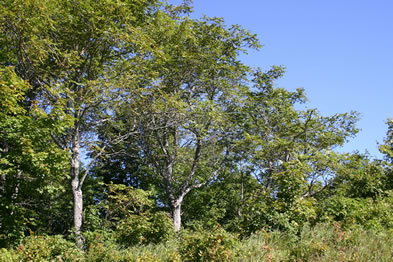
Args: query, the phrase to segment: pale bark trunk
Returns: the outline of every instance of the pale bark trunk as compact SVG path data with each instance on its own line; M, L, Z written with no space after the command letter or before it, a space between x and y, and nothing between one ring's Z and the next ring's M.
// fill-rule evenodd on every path
M82 190L78 189L77 190L73 190L74 202L74 225L75 231L76 243L77 247L81 248L82 250L84 247L84 241L83 237L81 233L82 222L83 204L83 197Z
M7 175L3 174L1 175L0 176L0 182L1 180L0 188L2 192L2 194L5 194L6 188L6 176ZM5 153L9 152L8 151L8 144L4 141L1 145L0 150L1 150Z
M238 210L238 217L241 218L242 216L242 208L244 200L244 187L243 176L243 172L241 172L241 188L240 203Z
M174 229L176 233L180 231L181 227L181 202L175 201L178 203L174 203L172 206L172 217Z
M173 222L174 230L177 234L180 230L181 228L181 208L183 200L183 195L182 195L176 199L174 198L171 199L170 203L171 203L172 220ZM171 196L172 198L173 196L173 195Z
M76 241L76 246L82 249L84 248L84 242L83 237L81 233L82 222L83 204L83 196L81 187L79 174L80 168L80 152L81 148L80 143L80 132L79 127L80 126L76 125L74 130L73 137L72 149L71 168L71 186L73 194L73 202L74 230Z
M5 193L6 179L6 175L2 174L4 175L0 175L0 181L1 181L0 185L0 189L2 192L3 195Z
M13 207L16 204L17 200L19 194L20 180L22 173L18 165L16 179L16 183L15 187L14 192L11 197L11 202ZM10 216L14 215L14 211L11 211Z

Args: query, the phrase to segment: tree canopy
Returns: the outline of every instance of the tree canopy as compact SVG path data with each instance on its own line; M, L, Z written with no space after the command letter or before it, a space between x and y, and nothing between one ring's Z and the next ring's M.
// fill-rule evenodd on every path
M215 237L231 242L230 232L245 237L261 230L279 230L297 235L304 227L324 222L339 222L348 227L359 225L368 229L385 230L393 225L392 215L385 216L393 205L392 197L393 121L388 119L387 138L379 145L385 159L373 159L359 152L341 153L335 150L357 134L358 113L350 112L324 116L316 109L304 108L307 100L304 89L290 91L276 86L275 82L285 74L285 67L279 66L263 69L250 67L239 58L249 50L261 48L256 36L238 25L226 25L222 18L191 18L191 4L187 1L178 6L154 0L60 1L56 0L14 1L5 0L0 5L0 191L0 247L11 248L36 235L60 235L74 240L78 249L87 250L95 238L126 248L136 245L155 244L178 238L190 243L197 240L189 236L180 237L182 230L194 230L199 237L215 242ZM190 250L180 248L184 259L188 259ZM215 235L206 235L203 230L215 230Z

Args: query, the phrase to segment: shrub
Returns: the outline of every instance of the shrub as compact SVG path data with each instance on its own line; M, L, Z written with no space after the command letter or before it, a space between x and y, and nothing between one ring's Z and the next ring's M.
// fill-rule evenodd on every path
M0 262L15 262L19 261L19 259L17 253L13 250L8 250L4 248L1 248L0 251Z
M366 229L382 231L393 227L393 218L391 215L391 211L393 207L393 194L382 197L378 197L374 199L370 198L351 198L340 196L334 196L324 200L319 208L319 220L324 222L327 221L339 221L343 227L350 228L360 226Z
M19 246L14 250L15 254L8 253L16 256L14 257L19 259L16 261L82 261L82 252L75 247L74 243L66 240L60 235L54 236L32 236L25 239L20 246Z
M115 233L116 238L118 243L123 247L127 247L135 245L147 244L151 243L156 244L160 242L164 242L174 237L174 233L172 223L170 218L163 212L157 212L152 214L134 215L129 215L127 218L120 220L116 226Z
M151 192L133 188L122 185L109 184L108 186L107 199L103 208L106 210L110 228L112 228L118 244L119 244L123 247L129 247L134 245L149 244L151 243L156 244L160 242L168 240L174 237L174 233L171 219L165 212L152 210L154 209L154 201L148 197L151 197Z
M218 227L214 230L209 232L201 229L192 232L190 231L184 231L181 237L182 237L180 252L183 261L231 261L231 258L236 255L236 250L239 244L237 238L232 235L224 230L220 227Z
M119 249L119 247L105 245L109 243L96 242L91 244L89 249L85 255L85 261L90 262L99 262L103 261L114 262L124 262L128 261L147 262L181 262L180 255L177 250L178 246L176 241L169 241L165 243L135 246L124 249Z

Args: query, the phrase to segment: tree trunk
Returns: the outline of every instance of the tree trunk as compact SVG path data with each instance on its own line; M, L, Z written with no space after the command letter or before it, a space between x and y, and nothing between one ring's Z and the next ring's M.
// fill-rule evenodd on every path
M13 207L14 207L17 202L17 200L19 193L20 181L22 173L22 172L19 167L19 164L17 168L16 183L15 188L13 194L11 196L11 203ZM10 216L14 215L14 209L12 209L11 213L10 211Z
M244 175L242 171L241 174L241 187L240 204L238 210L238 217L241 218L242 216L242 210L244 199L244 186L243 175Z
M73 187L74 207L73 211L74 219L74 223L76 242L77 247L83 249L84 247L84 241L83 237L81 233L82 222L83 204L83 199L82 190L80 189L75 189L74 191L74 185Z
M6 176L7 175L3 174L1 175L0 176L0 189L2 193L2 195L5 195L6 187Z
M73 196L73 217L76 242L77 247L84 249L84 242L83 237L81 233L82 222L83 206L83 196L81 187L80 182L79 174L80 168L80 137L79 126L76 124L73 134L72 152L71 163L71 185Z
M2 195L5 195L6 189L6 176L7 175L3 174L1 175L0 176L0 190L2 191ZM1 147L0 146L0 151L3 151L3 153L8 153L8 145L6 141L2 141L4 142L0 143Z
M180 231L181 225L181 210L182 200L177 200L172 203L172 217L174 229L176 233Z

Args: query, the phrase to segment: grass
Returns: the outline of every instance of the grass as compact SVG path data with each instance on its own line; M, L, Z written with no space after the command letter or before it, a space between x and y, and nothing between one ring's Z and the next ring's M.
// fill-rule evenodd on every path
M52 257L46 252L46 257L36 261L136 261L140 262L177 261L183 261L181 252L188 243L193 243L186 247L187 252L192 252L198 242L198 250L207 250L199 261L217 261L216 257L221 257L220 261L248 262L273 261L352 261L367 262L376 261L380 262L393 261L393 232L382 232L368 231L361 228L355 228L343 231L338 224L320 224L313 227L304 226L299 234L290 234L278 231L270 232L262 230L245 239L237 240L235 244L227 247L220 246L225 240L227 233L208 233L209 241L200 237L207 234L199 234L197 242L180 242L173 240L163 243L154 245L136 246L125 249L119 248L112 244L98 243L93 243L90 249L83 254L75 252L76 256L58 255L58 249L64 247L63 255L75 251L70 249L68 244L63 244L64 240L60 241L58 245L56 256ZM40 238L40 245L34 244L34 239L24 243L23 254L20 247L10 250L0 249L0 261L30 261L27 256L33 254L37 257L41 253L39 249L45 239ZM231 257L220 256L217 252L229 252ZM48 242L58 238L48 237ZM201 245L212 245L202 249ZM233 240L233 235L228 237Z
M247 239L240 242L240 250L245 254L233 261L237 261L323 261L329 262L334 261L376 261L380 262L385 261L393 261L393 235L388 232L375 232L357 229L342 231L338 224L332 225L321 224L311 228L306 226L302 230L299 236L290 235L280 232L260 232Z

